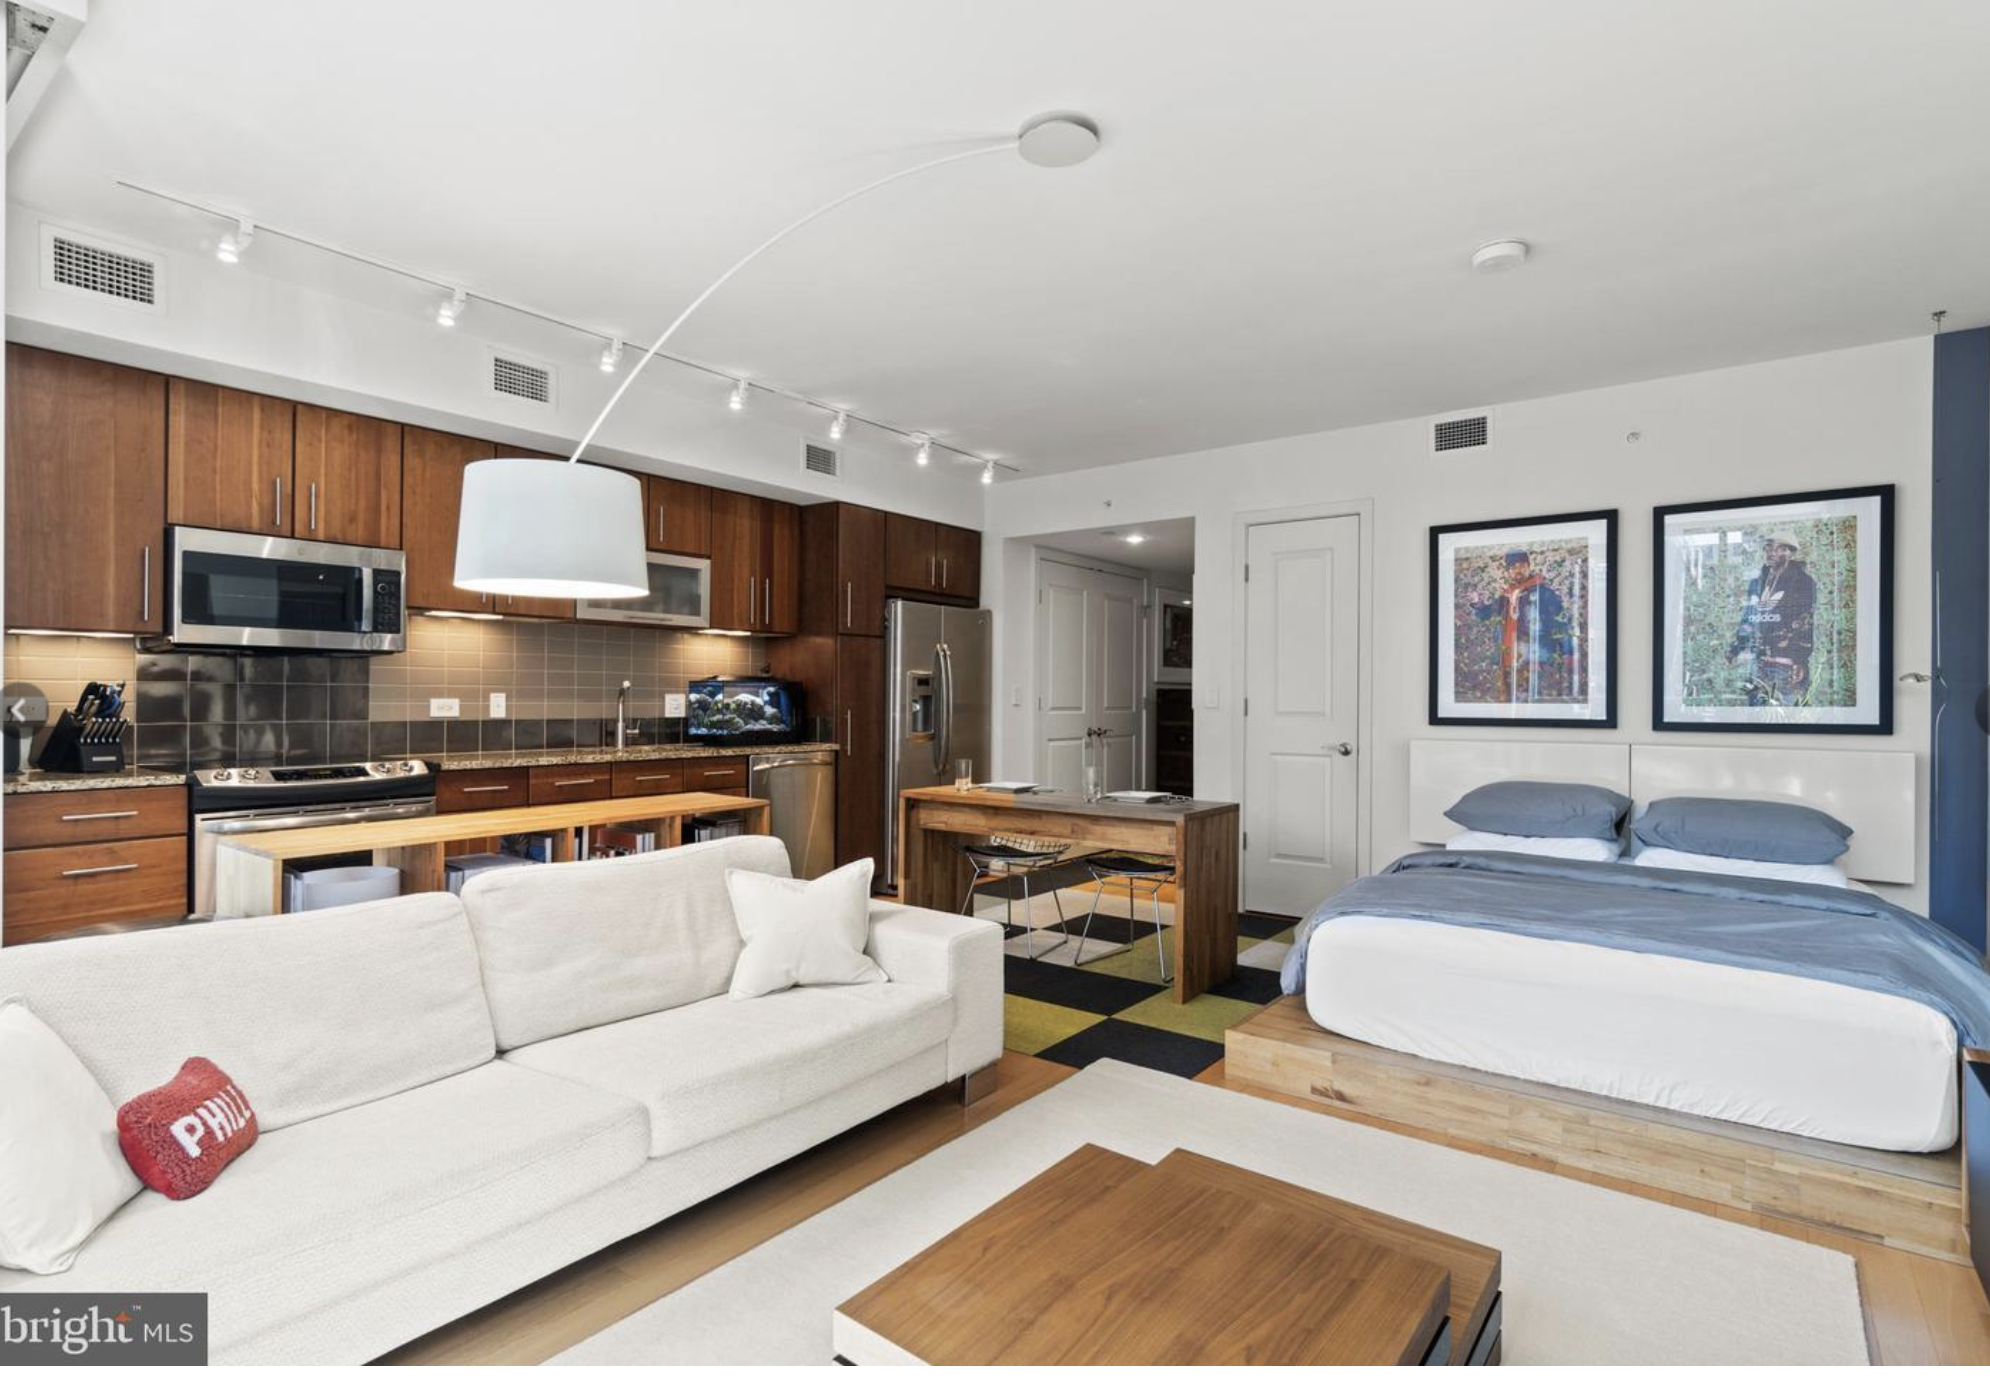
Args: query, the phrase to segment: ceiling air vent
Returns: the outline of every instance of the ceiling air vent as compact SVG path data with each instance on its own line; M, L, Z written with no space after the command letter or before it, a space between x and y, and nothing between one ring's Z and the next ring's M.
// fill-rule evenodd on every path
M1485 448L1489 446L1489 415L1483 413L1435 420L1431 428L1430 448L1433 454Z
M159 258L103 239L89 238L46 224L42 228L42 277L45 287L110 299L126 306L149 310L158 307L163 269Z
M554 396L554 373L550 366L501 351L493 351L490 358L489 390L494 396L546 405L552 404Z
M826 444L804 439L802 443L802 468L804 472L827 477L837 477L840 472L840 457L837 450Z

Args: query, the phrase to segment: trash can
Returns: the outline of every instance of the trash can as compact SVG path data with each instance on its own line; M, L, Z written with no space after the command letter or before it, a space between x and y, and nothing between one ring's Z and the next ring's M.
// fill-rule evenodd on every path
M392 866L359 865L290 872L285 875L286 911L304 911L397 897L400 892L401 869Z

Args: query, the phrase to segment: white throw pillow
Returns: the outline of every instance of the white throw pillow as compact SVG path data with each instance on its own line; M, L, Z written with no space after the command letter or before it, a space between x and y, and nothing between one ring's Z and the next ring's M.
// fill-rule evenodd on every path
M726 884L744 946L736 965L729 992L732 999L749 999L803 985L861 984L886 981L887 975L864 952L869 936L869 891L874 864L868 859L842 867L814 881L801 881L739 869L727 869Z
M143 1186L120 1150L115 1107L103 1088L62 1039L18 997L0 1000L0 1265L42 1275L66 1271L89 1236Z
M1620 858L1621 850L1618 841L1587 838L1516 836L1490 832L1468 831L1454 837L1446 843L1446 849L1507 852L1590 862L1613 862Z
M1836 864L1785 863L1697 854L1649 845L1641 849L1632 860L1634 864L1645 867L1671 869L1838 887L1851 886L1845 871Z

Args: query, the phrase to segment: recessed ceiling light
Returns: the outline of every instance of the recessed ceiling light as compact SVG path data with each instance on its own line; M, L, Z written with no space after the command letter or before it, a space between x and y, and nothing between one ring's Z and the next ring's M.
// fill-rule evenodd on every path
M1493 241L1479 247L1471 257L1472 268L1481 273L1495 273L1518 268L1528 259L1530 248L1526 242L1514 239Z

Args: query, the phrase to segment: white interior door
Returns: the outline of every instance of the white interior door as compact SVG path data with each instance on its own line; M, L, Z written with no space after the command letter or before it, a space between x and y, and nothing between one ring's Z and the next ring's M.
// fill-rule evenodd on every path
M1246 597L1245 779L1243 800L1245 899L1250 910L1302 915L1356 874L1359 654L1359 518L1337 517L1248 527Z
M1087 729L1104 729L1106 790L1142 788L1145 672L1145 580L1041 558L1037 567L1036 691L1039 736L1033 777L1043 784L1074 792L1082 790L1083 748Z

